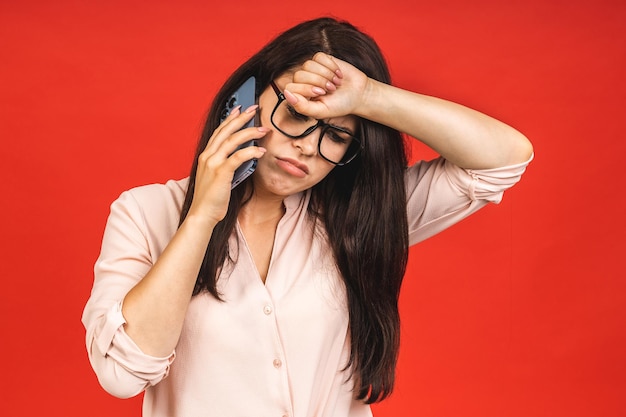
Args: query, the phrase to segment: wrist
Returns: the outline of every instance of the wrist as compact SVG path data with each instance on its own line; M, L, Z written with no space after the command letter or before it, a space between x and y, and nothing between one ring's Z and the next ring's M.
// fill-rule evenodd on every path
M362 94L362 98L359 105L355 108L354 115L363 118L374 121L376 121L376 114L381 110L381 99L385 96L380 92L387 85L378 81L368 77Z
M219 221L210 216L194 212L195 211L190 210L185 218L182 223L179 229L188 229L204 235L206 234L210 238L211 235L214 228Z

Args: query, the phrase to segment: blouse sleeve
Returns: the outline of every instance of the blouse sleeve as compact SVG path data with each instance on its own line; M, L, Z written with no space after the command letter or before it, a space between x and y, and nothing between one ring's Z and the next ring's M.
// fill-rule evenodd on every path
M405 177L405 181L407 189L407 210L409 230L409 244L413 245L426 239L440 232L463 219L483 207L488 203L500 203L504 192L518 182L533 157L528 160L523 163L499 168L480 170L463 169L453 164L441 157L430 161L421 161L408 168Z
M124 331L125 320L122 314L122 301L130 289L149 271L155 259L155 245L147 230L144 213L131 189L124 193L112 205L103 238L101 252L94 269L94 283L91 295L83 312L82 321L86 330L86 342L89 359L102 387L112 395L123 398L131 397L143 391L147 386L156 384L165 377L174 358L174 352L167 357L159 358L144 354Z

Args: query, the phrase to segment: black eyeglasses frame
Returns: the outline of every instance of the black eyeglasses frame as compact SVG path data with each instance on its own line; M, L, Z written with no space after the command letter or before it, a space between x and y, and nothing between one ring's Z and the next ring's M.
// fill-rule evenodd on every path
M321 129L318 144L318 153L323 159L332 164L338 166L343 166L354 160L356 158L363 148L363 141L355 136L352 132L344 128L330 124L318 119L316 124L309 127L302 133L298 135L292 135L282 130L274 121L274 116L281 103L286 100L285 95L280 90L273 80L269 83L277 96L278 101L273 110L270 117L270 120L273 126L282 134L292 139L298 139L307 136L321 126ZM358 149L346 161L335 162L324 156L321 150L321 146L323 138L327 130L331 128L345 133L351 136L352 140L358 142Z

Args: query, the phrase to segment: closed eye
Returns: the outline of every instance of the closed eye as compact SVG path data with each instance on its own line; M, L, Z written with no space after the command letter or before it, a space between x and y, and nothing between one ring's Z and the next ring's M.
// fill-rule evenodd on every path
M291 105L287 105L287 109L290 114L292 117L301 121L308 121L310 118L307 116L297 112Z
M351 139L351 135L349 133L338 130L332 129L332 128L327 130L326 134L333 142L343 144L349 143Z

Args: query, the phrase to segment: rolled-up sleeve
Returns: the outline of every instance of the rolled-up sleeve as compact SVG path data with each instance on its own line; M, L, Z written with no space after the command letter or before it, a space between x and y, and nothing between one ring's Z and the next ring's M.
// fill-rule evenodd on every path
M131 192L125 192L112 205L103 238L101 252L94 269L94 284L91 295L83 312L82 321L86 331L86 345L90 362L103 388L112 395L123 398L131 397L140 393L149 385L154 385L166 377L170 366L175 356L173 351L171 355L161 358L145 355L124 331L125 320L122 314L122 303L125 296L136 283L143 278L152 266L155 254L148 236L142 209Z
M499 168L481 170L463 169L442 158L438 158L430 161L421 161L408 168L405 177L407 196L407 212L409 228L409 241L411 246L432 236L472 214L489 203L499 203L502 199L504 192L518 182L532 158L523 163Z

